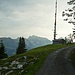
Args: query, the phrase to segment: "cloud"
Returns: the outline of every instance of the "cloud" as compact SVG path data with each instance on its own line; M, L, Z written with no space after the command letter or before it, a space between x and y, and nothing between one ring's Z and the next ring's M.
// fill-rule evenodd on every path
M22 24L29 24L29 22L32 26L36 25L40 25L41 23L41 25L47 23L45 22L49 20L47 19L51 18L49 17L50 15L50 11L47 11L50 9L49 5L39 4L38 4L33 7L31 7L29 8L33 10L28 10L30 9L26 10L22 10L24 11L19 10L15 10L11 12L8 16L5 15L7 19L14 21L20 22ZM5 14L7 14L6 12ZM25 9L25 8L24 7L24 9Z
M0 33L1 31L0 36L4 35L3 36L5 35L6 36L8 35L13 37L17 37L21 35L24 36L35 35L45 36L49 38L51 37L52 40L53 36L53 32L52 29L53 31L54 21L54 15L55 17L54 13L55 11L54 12L55 7L54 4L55 6L55 1L49 0L0 0ZM58 6L59 10L58 9L58 14L57 19L58 17L57 24L57 29L58 37L60 36L64 36L64 33L66 36L67 32L65 32L67 27L67 26L64 25L68 23L62 23L64 22L60 20L62 20L61 13L65 6L61 5L66 2L62 1L64 0L58 2L61 4L58 4L63 6L60 6L62 7ZM68 25L68 32L69 30L70 29L71 29L70 25L69 27Z

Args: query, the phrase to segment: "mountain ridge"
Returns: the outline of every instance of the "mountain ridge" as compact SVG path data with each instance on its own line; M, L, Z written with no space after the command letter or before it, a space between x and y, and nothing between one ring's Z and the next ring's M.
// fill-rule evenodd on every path
M27 50L28 50L38 47L50 44L52 44L52 41L51 41L46 38L33 35L34 36L30 36L27 38L25 38L25 41ZM3 40L3 42L5 46L6 51L8 55L9 56L10 56L16 53L16 49L18 46L18 44L19 38L15 39L13 39L9 37L1 37L0 40Z

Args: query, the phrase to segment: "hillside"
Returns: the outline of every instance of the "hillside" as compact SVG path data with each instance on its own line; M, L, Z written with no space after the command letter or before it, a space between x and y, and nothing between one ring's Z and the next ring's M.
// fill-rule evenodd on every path
M48 45L46 46L45 46L37 48L30 50L25 53L20 55L16 55L2 60L0 60L0 69L3 74L12 75L18 75L16 74L21 75L35 75L36 73L40 68L49 54L61 48L66 47L71 45Z
M70 47L66 47L56 50L58 51L55 51L50 54L49 54L44 63L36 75L75 75L75 68L72 63L72 60L70 58L71 50L72 52L74 48L75 50L75 46L68 46Z
M28 50L38 47L50 44L52 44L52 42L46 38L36 36L32 35L34 36L29 36L29 37L25 39L26 45L27 50ZM10 56L16 53L16 47L17 49L19 39L18 38L16 39L9 38L3 37L5 38L0 38L0 40L3 40L3 44L4 43L7 54Z

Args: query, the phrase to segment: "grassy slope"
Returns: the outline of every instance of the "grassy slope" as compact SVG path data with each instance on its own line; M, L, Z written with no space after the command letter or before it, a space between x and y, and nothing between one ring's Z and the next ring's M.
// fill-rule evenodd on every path
M27 56L27 62L34 62L34 64L33 65L29 64L25 66L24 67L25 73L24 71L23 75L35 75L35 74L40 68L47 57L50 53L60 48L62 48L66 46L70 46L68 45L46 45L48 46L39 47L26 52L26 53L18 55L15 55L6 59L7 60L0 60L0 66L4 65L5 64L4 63L8 62L12 62L14 59L19 58L25 56ZM17 71L13 71L15 72L9 75L17 75L17 74L19 70L15 70ZM39 59L35 60L34 60L34 57ZM4 66L8 66L10 64L6 65Z

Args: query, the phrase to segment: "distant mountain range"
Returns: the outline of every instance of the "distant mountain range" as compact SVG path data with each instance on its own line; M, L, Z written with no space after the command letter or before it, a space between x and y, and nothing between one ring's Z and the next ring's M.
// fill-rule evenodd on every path
M28 50L38 47L50 44L52 44L52 41L51 41L46 38L40 37L33 35L34 36L29 36L29 37L25 39L26 46L27 50ZM8 55L9 56L10 56L16 53L16 50L18 46L19 38L15 39L13 39L9 37L10 38L2 37L4 38L0 38L1 41L2 39L5 46L6 51Z

